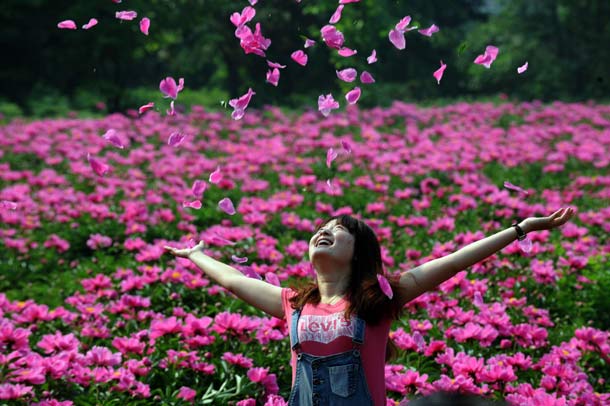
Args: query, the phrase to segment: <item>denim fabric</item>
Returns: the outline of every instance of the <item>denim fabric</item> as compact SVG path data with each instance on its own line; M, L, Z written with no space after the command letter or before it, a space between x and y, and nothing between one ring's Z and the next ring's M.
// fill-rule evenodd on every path
M355 324L353 341L355 348L350 351L329 356L315 356L300 352L297 331L297 327L300 311L295 310L292 317L291 334L292 347L297 353L297 368L295 380L289 400L289 406L341 406L345 405L364 406L373 404L366 380L358 347L364 342L364 331L365 325L364 321L358 318L354 318Z

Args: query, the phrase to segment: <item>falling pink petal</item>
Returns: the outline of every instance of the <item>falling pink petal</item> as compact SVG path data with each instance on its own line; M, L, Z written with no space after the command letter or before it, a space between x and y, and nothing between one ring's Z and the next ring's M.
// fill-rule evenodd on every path
M270 83L272 85L277 87L278 85L279 80L280 76L280 72L278 68L274 68L272 69L267 71L266 78L266 82Z
M233 215L237 213L232 202L228 197L224 197L218 204L219 208L229 215Z
M436 70L433 74L434 78L437 80L437 84L440 84L440 82L442 78L447 65L443 63L442 59L440 62L440 68Z
M247 257L239 257L235 255L232 255L231 258L234 262L241 264L245 263L249 260L248 259Z
M418 30L419 33L425 36L431 37L433 34L439 31L439 27L434 24L432 24L429 28Z
M137 12L135 11L117 11L115 14L115 18L117 19L130 21L136 18L137 18Z
M522 74L524 72L528 69L528 62L526 61L523 65L517 68L517 70L518 74Z
M192 193L195 197L201 198L203 194L207 187L207 183L205 181L199 180L195 180L193 184L191 189Z
M245 267L241 270L243 274L250 278L261 280L262 280L262 277L256 272L249 267Z
M150 23L150 19L146 17L145 17L143 18L142 18L139 25L140 29L140 30L144 35L148 36L149 34Z
M222 180L223 176L221 172L220 166L218 166L215 171L210 174L209 178L209 182L213 184L217 184Z
M475 306L479 308L484 305L484 302L481 294L479 291L475 291L473 299L473 303Z
M307 37L304 44L304 48L308 48L314 46L316 42L315 41L308 38Z
M123 145L121 140L116 133L117 132L113 129L109 129L103 136L103 138L110 142L112 145L120 149L124 149L124 145Z
M174 116L176 115L174 101L173 99L170 103L170 107L166 112L168 116Z
M18 206L19 205L15 202L5 200L1 200L3 201L0 201L0 208L10 210L16 210Z
M507 181L505 181L504 184L504 186L506 189L513 190L526 195L526 197L530 193L526 190Z
M411 21L411 17L410 16L406 16L400 20L395 26L395 29L399 31L403 32L408 29L407 28Z
M331 181L331 179L328 179L326 182L327 186L330 191L333 191L334 189L334 187Z
M359 87L355 87L355 88L348 92L345 97L348 103L348 104L352 105L356 103L359 99L361 95L361 90Z
M518 241L518 245L520 248L524 253L528 253L531 252L532 246L532 241L527 235L526 238L524 240Z
M286 68L286 65L282 65L278 63L267 60L267 63L270 68L275 68L282 69Z
M302 50L297 50L291 54L291 59L302 66L306 66L308 59L307 53L306 55Z
M248 0L251 5L251 6L255 6L258 2L258 0Z
M268 271L265 275L265 278L266 282L275 286L280 286L280 281L278 277L275 273L269 272Z
M243 26L254 18L256 14L256 10L252 7L246 6L241 13L234 12L230 17L230 21L237 27Z
M334 100L332 94L327 94L326 96L320 95L318 99L318 108L321 113L326 117L329 115L330 111L334 109L338 109L340 106L338 102Z
M340 0L339 3L340 4L344 4L355 3L360 2L360 0Z
M227 245L232 246L236 245L236 243L230 240L224 238L215 233L211 236L211 239L214 244L223 246Z
M360 76L360 81L364 84L368 84L375 83L375 80L372 75L368 72L367 71L363 71Z
M367 59L368 64L371 64L377 62L376 50L374 48L371 54Z
M352 82L356 79L357 75L357 73L356 69L352 68L348 68L340 71L336 71L337 77L343 81L348 82Z
M91 18L88 23L82 26L82 29L87 30L93 27L98 24L98 20L94 18Z
M202 206L202 204L200 200L193 200L195 201L187 202L189 201L184 201L182 204L183 207L186 207L196 209L200 209Z
M256 94L250 87L246 93L237 99L231 99L228 104L235 109L232 114L232 118L235 120L238 120L242 118L245 113L245 110L248 106L251 100L252 96Z
M246 54L252 53L265 58L265 52L271 44L271 40L263 36L262 33L260 23L256 23L256 27L254 32L246 25L238 27L235 32L236 37L240 39L240 45Z
M344 37L342 33L336 29L336 27L332 25L327 25L321 28L321 33L323 41L327 44L327 46L334 49L338 49L342 48L344 41Z
M357 51L346 47L343 47L338 50L338 54L343 57L349 57L354 55L357 54Z
M337 158L338 154L332 147L328 149L326 157L326 164L329 169L331 166L332 161L333 161Z
M144 113L149 110L153 109L154 107L154 102L150 102L150 103L143 105L139 107L138 111L140 115Z
M343 4L340 4L336 10L331 17L329 21L330 24L336 24L341 18L342 13L344 6Z
M173 77L167 77L160 81L159 87L160 91L164 94L164 97L168 98L176 99L179 91L181 90ZM182 83L183 85L183 78Z
M383 275L379 274L377 274L377 278L381 289L384 294L391 300L393 297L393 292L391 287L388 281Z
M179 132L174 132L172 133L171 133L168 139L168 145L174 147L175 147L181 144L184 140L186 136L186 134Z
M348 154L351 153L352 150L350 145L347 141L343 141L342 139L341 144L343 148Z
M92 169L98 176L103 176L108 172L110 168L109 165L108 165L104 163L100 160L92 156L88 153L87 158Z
M389 39L392 44L398 49L401 50L405 49L406 45L406 41L405 37L404 32L400 31L396 29L392 29L389 33Z
M63 29L67 29L76 30L77 28L76 23L72 20L66 20L59 22L57 25L58 28Z
M479 55L475 58L474 63L482 65L486 68L489 69L491 65L497 57L499 50L498 48L492 45L486 47L484 54Z
M417 345L418 350L423 351L425 348L425 341L422 335L419 331L415 331L412 336L415 344Z

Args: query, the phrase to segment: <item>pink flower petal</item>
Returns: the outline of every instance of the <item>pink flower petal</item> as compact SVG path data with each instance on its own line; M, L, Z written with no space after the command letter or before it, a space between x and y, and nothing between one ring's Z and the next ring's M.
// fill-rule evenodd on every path
M210 174L209 178L209 182L213 184L217 184L221 181L223 177L221 171L220 166L218 166L215 171Z
M109 165L108 165L104 163L100 160L92 156L88 153L87 158L92 169L98 176L103 176L108 172L110 168Z
M367 59L368 64L371 64L377 62L376 50L374 48L371 54Z
M1 200L3 201L0 201L0 208L10 210L16 210L18 206L19 205L15 202L5 200Z
M360 76L360 81L364 84L368 84L375 83L375 80L372 75L368 72L367 71L363 71Z
M344 4L355 3L360 2L360 0L340 0L339 3L340 4Z
M175 147L181 144L184 140L186 136L186 134L179 132L174 132L172 133L171 133L168 139L168 145L174 147Z
M336 10L331 17L329 21L330 24L336 24L341 18L342 13L344 6L343 4L340 4Z
M526 196L529 195L529 192L522 188L511 183L507 181L505 181L504 184L504 186L506 189L513 190L526 195Z
M154 107L154 102L150 102L150 103L143 105L139 107L138 111L140 115L144 113L149 110L153 109Z
M234 262L241 264L245 263L249 260L248 259L247 257L239 257L235 255L232 255L231 258ZM259 277L260 279L260 276Z
M186 207L196 209L200 209L202 206L202 204L200 200L193 200L195 201L187 202L189 201L184 201L182 204L182 206L186 208Z
M357 73L356 69L352 68L348 68L340 71L336 71L337 77L343 81L348 82L352 82L356 79L357 75Z
M526 238L524 240L518 241L518 245L520 248L524 253L528 253L531 252L532 246L532 241L527 235Z
M308 48L314 46L316 42L315 41L308 38L307 37L304 44L304 48Z
M98 24L98 20L94 18L91 18L88 23L82 26L82 29L87 30L93 27Z
M276 68L281 69L286 68L286 65L282 65L278 63L267 60L267 63L270 68Z
M107 140L114 146L120 149L124 149L124 145L123 145L121 140L116 133L117 132L113 129L109 129L103 136L103 138Z
M328 149L326 157L326 164L329 169L331 166L332 161L333 161L337 158L338 154L332 147Z
M308 59L307 53L306 55L302 50L297 50L291 54L291 59L302 66L306 66Z
M383 275L379 274L377 274L377 278L381 289L384 294L391 300L393 297L393 292L391 287L388 281Z
M437 84L440 84L442 77L447 65L443 63L442 59L440 62L440 68L436 70L433 74L433 77L437 80Z
M278 277L275 273L269 272L268 271L265 275L265 280L269 283L275 286L280 286L280 281Z
M419 30L418 32L423 35L426 36L430 37L435 33L439 31L439 27L434 24L433 24L428 28Z
M351 153L352 150L350 145L347 141L343 141L342 139L341 144L343 148L348 154Z
M195 180L193 184L191 189L192 193L195 197L201 198L203 194L207 187L207 183L205 181L199 180Z
M405 49L406 45L406 41L405 37L404 32L400 31L396 29L394 29L389 32L389 39L392 44L398 49L401 50Z
M318 109L326 118L329 114L332 109L338 109L340 106L338 102L334 100L332 94L325 95L320 95L318 99Z
M258 0L248 0L251 5L251 6L255 6L258 2Z
M245 110L248 106L251 100L251 97L256 94L250 87L246 93L237 99L231 99L228 104L235 109L232 114L232 118L235 120L238 120L242 118L245 113Z
M228 197L224 197L218 204L219 208L229 215L233 215L237 213L232 202Z
M491 65L495 60L498 54L499 50L498 48L492 45L487 46L483 55L479 55L475 58L474 63L482 65L486 68L489 69Z
M344 41L344 37L342 33L336 29L336 27L332 25L327 25L322 27L321 31L322 39L326 43L328 47L338 50L342 48Z
M419 331L415 331L412 336L413 338L413 340L417 347L419 351L421 351L425 350L425 341L422 335Z
M244 267L241 271L243 274L250 278L261 280L262 280L262 277L256 272L249 267Z
M164 97L168 97L174 99L174 101L177 97L178 93L179 92L178 87L175 81L172 77L167 77L164 79L160 81L159 87L160 91L164 94Z
M59 22L57 25L58 28L63 29L67 29L76 30L77 28L76 23L72 20L66 20Z
M230 16L230 20L236 27L240 27L252 20L256 16L256 11L253 7L247 6L242 10L241 14L236 12L235 12Z
M345 47L343 47L338 50L338 54L343 57L349 57L354 55L357 54L357 50L353 50L349 48Z
M331 181L331 179L328 179L326 182L328 189L332 192L334 189L334 187Z
M517 68L517 70L518 74L522 74L524 72L528 69L528 62L526 61L523 65Z
M135 19L136 17L137 19L137 12L135 11L117 11L115 14L115 18L117 19L130 21Z
M149 34L150 23L150 19L146 17L142 18L139 24L140 30L144 35L148 36Z
M170 103L170 107L166 112L168 116L175 116L176 114L174 104L175 101L173 99Z
M399 31L404 32L407 28L411 21L411 17L410 16L406 16L400 20L395 26L395 29Z
M355 88L348 92L345 97L348 103L348 104L352 105L356 103L359 99L361 95L361 90L359 87L355 87Z
M278 68L274 68L268 71L267 70L266 78L266 82L270 83L272 85L277 87L278 85L279 80L280 76L280 72Z

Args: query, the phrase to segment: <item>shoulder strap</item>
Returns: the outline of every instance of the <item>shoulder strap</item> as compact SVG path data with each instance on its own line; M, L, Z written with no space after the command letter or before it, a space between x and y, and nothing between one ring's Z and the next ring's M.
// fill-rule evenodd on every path
M364 343L365 327L365 321L360 318L356 316L352 316L352 320L354 324L354 328L352 341L356 344L361 345Z
M294 350L299 346L298 329L298 321L300 316L301 310L302 309L295 309L292 314L291 322L290 335L291 345L291 349Z

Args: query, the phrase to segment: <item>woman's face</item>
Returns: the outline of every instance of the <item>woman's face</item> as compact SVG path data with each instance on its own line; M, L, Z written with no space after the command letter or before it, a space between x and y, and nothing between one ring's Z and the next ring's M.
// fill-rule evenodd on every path
M332 220L320 228L311 238L309 244L309 256L312 263L315 259L324 258L335 260L339 265L350 265L354 253L355 237L350 233L346 227L340 224L335 220Z

